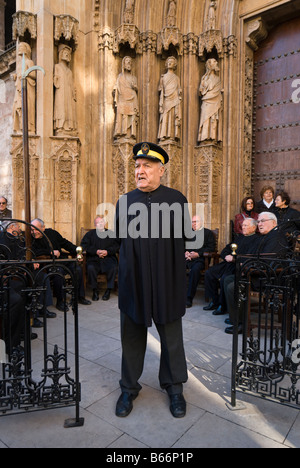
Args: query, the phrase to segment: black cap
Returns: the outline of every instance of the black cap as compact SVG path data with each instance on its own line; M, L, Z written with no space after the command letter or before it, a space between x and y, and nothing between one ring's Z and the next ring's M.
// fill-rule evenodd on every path
M169 161L169 157L166 151L158 145L153 143L147 142L142 142L137 144L133 147L133 151L134 155L133 157L136 161L137 158L144 158L149 159L155 161L159 161L163 163L161 164L165 164Z

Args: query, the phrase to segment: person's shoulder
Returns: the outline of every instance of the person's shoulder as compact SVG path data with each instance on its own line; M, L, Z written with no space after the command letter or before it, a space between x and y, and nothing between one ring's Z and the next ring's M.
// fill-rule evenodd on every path
M163 185L161 185L160 188L161 193L166 195L166 197L175 199L173 200L176 201L182 201L187 204L187 200L184 194L178 190L173 188L168 187Z

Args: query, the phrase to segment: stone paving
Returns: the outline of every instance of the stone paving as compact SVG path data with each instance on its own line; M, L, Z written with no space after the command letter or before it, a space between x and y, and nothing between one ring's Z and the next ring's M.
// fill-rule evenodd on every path
M176 420L170 414L167 394L160 389L158 379L160 344L155 327L150 329L144 371L140 382L144 388L135 402L133 412L125 419L115 417L115 405L120 393L119 387L121 352L117 296L114 292L108 302L100 301L89 306L80 306L79 313L80 339L80 378L82 385L82 396L80 416L86 420L82 428L65 429L63 426L65 419L74 417L74 407L0 417L0 448L88 448L129 449L146 448L161 449L224 448L300 448L300 415L298 410L238 393L238 399L243 402L245 410L231 411L226 404L230 402L232 337L224 333L226 316L214 317L211 312L203 311L204 302L203 291L198 291L193 307L187 310L184 320L184 338L190 378L183 391L187 402L187 414L185 418ZM48 342L52 345L62 343L63 314L58 312L57 318L49 321ZM34 363L38 365L42 355L42 331L35 329L40 337L32 343Z

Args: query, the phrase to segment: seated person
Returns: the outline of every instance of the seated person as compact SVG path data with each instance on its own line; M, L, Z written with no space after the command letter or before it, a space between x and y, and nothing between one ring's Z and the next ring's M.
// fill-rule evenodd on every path
M97 278L98 274L105 274L107 278L107 288L102 298L104 300L109 300L111 291L114 287L118 266L118 261L116 255L119 249L119 245L115 238L113 238L113 233L105 228L105 219L101 216L97 216L94 221L95 228L87 233L83 238L81 242L81 246L86 253L88 281L93 291L93 301L98 301L99 299Z
M222 315L226 313L226 305L223 294L223 283L226 276L234 274L235 270L235 258L232 254L232 244L228 244L221 253L221 257L224 261L216 265L210 267L205 274L205 295L210 298L210 304L202 309L207 310L214 310L213 315ZM256 250L256 246L259 241L259 236L256 232L257 228L257 223L255 219L251 218L247 218L243 221L242 228L243 234L239 237L237 254L248 254L252 253Z
M240 213L235 216L234 225L234 231L236 235L242 234L242 224L244 220L245 219L250 217L256 220L258 219L258 213L256 213L255 208L255 202L254 197L250 196L251 197L246 197L242 200L241 207L241 213Z
M7 208L8 201L7 200L4 196L1 196L0 199L0 219L11 219L12 217L12 212L11 210Z
M25 239L19 223L12 221L7 221L1 226L5 229L1 234L0 245L1 243L0 255L1 259L12 260L17 260L24 261L26 258L26 252ZM38 317L44 317L43 311L45 306L45 313L47 318L55 318L57 315L46 308L52 304L52 294L49 280L47 278L45 284L46 291L39 294L37 301L38 305L33 314L33 328L39 328L43 327L43 324ZM34 279L35 279L37 286L43 286L45 279L45 274L37 276L37 271L39 268L39 264L35 263L28 266ZM21 283L21 280L15 282Z
M269 211L274 213L275 211L274 190L272 186L264 186L261 190L260 194L261 196L261 200L256 203L256 212L259 213Z
M45 224L42 219L37 218L32 221L32 237L33 235L32 249L36 258L43 257L52 258L52 250L47 239L49 239L53 247L53 251L54 255L57 259L61 259L65 258L62 249L74 256L76 255L76 246L66 239L62 237L58 231L48 228L46 229ZM53 292L57 300L56 308L61 311L65 311L67 307L64 302L63 283L63 278L59 275L53 275ZM85 305L89 305L92 303L85 298L85 292L82 269L79 265L76 265L76 270L78 277L79 294L78 299L79 304ZM67 266L71 269L75 266L67 264ZM37 226L37 230L33 228ZM44 232L47 238L43 234Z
M282 226L283 232L287 235L288 239L295 231L300 231L300 212L297 210L290 207L290 203L291 201L289 196L287 192L283 191L278 193L276 197L275 202L276 207L275 214L277 218L278 226Z
M192 305L194 296L195 296L201 273L205 266L205 261L203 255L204 252L215 252L215 238L213 233L210 229L203 228L203 224L201 218L198 216L193 216L192 221L192 229L203 236L200 248L194 251L187 250L185 254L187 271L189 270L188 286L186 306L189 309Z
M283 233L278 228L277 223L277 219L274 213L268 212L263 212L259 214L258 223L258 227L260 235L260 239L256 246L256 250L253 254L276 254L280 255L284 254L288 247L286 239ZM223 286L229 315L229 319L224 322L232 326L230 326L225 329L225 333L229 334L233 334L234 329L233 325L235 316L237 309L235 301L235 275L229 275L225 280ZM239 318L239 326L238 328L240 334L243 330L242 323L243 313L240 311L241 315ZM252 279L251 286L254 290L259 286L255 284L255 280Z

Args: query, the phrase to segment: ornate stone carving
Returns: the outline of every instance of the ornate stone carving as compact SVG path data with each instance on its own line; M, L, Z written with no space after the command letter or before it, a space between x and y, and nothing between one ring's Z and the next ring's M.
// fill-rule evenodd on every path
M214 144L202 144L195 148L194 157L194 173L196 178L195 183L196 191L195 198L198 203L205 203L205 224L207 227L212 226L219 226L220 222L220 206L222 173L223 169L223 154L220 145Z
M243 193L246 197L248 193L252 193L251 188L252 160L252 140L253 118L253 59L251 51L246 51L245 64L245 75L244 108L244 146L243 169Z
M217 51L219 57L223 57L223 38L222 31L218 30L210 30L203 33L199 35L198 52L199 56L204 58L205 56L205 50L207 54L208 53L212 52L213 48L215 47Z
M268 33L268 32L262 18L257 18L253 20L246 23L246 42L250 48L255 52L258 48L258 44L267 37Z
M60 41L62 35L69 42L72 38L77 46L78 42L79 21L73 17L69 15L57 15L54 19L54 38L57 42Z
M98 40L99 50L104 50L105 48L109 50L113 50L114 46L114 33L111 28L108 27L104 27L99 30Z
M113 162L114 184L114 200L117 201L120 196L136 188L135 179L135 165L134 161L132 157L133 153L133 144L127 143L120 144L114 144L113 149Z
M113 48L114 53L118 53L121 44L128 43L131 49L136 50L137 53L141 53L140 34L139 29L135 25L131 24L121 24L116 30L115 32Z
M179 29L175 27L169 27L167 26L161 30L158 34L157 45L157 54L161 55L164 50L167 51L171 44L175 47L180 57L183 53L183 36Z
M13 195L14 199L14 212L16 217L22 217L22 211L24 208L24 174L23 151L23 140L21 135L12 135L11 140L11 147L10 152L12 156L12 170L14 185ZM30 176L31 198L33 202L35 202L38 179L39 160L38 149L40 137L34 136L29 136Z
M28 30L32 39L37 39L37 16L32 13L24 11L19 11L13 15L13 39L16 40L23 37L27 29Z
M182 157L182 148L174 143L163 144L165 143L161 144L161 145L169 155L169 161L166 167L165 173L162 180L163 184L172 188L182 191L182 170L183 166Z
M123 17L124 17L124 23L126 23L130 24L134 23L135 2L135 1L136 0L126 0Z

